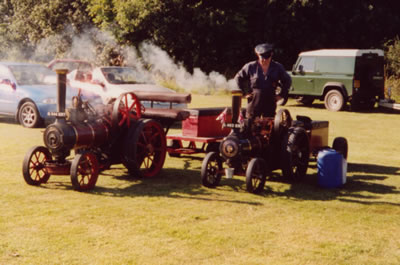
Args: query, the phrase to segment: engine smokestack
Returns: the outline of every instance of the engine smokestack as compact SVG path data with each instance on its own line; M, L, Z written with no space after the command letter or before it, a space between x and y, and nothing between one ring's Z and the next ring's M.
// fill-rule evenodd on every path
M236 90L232 91L232 123L237 123L239 116L241 108L242 96L243 95L241 91L239 90Z
M65 112L66 104L66 83L67 81L66 76L68 72L68 69L56 69L57 77L57 112L59 113L63 113Z

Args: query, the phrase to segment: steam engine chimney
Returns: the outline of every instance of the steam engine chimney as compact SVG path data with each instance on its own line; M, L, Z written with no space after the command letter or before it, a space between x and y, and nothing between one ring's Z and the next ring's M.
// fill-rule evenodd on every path
M241 108L242 96L242 92L239 90L235 90L233 91L232 92L232 123L234 123L234 124L238 122L238 120Z
M65 113L66 105L66 76L68 72L68 69L56 69L57 77L57 112L60 113ZM57 116L57 121L60 117Z

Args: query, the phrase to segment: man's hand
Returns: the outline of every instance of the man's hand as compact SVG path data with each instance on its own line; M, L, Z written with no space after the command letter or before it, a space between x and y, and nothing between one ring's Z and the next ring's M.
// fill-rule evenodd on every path
M251 93L246 95L245 94L245 98L249 100L252 100L253 98L253 94Z

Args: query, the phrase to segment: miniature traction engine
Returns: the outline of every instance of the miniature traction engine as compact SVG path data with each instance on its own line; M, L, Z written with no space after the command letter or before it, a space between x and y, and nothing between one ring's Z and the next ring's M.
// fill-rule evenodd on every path
M95 109L87 102L83 101L80 94L72 98L72 107L65 110L66 86L66 76L67 70L57 70L58 80L57 112L49 114L56 117L56 121L48 126L44 132L43 137L45 146L35 146L28 151L23 162L23 175L26 182L31 185L39 185L48 181L51 175L70 175L71 182L75 190L82 191L94 188L100 171L107 169L112 165L122 163L128 170L130 175L151 177L159 173L163 166L166 154L166 137L161 123L154 119L141 119L144 109L135 93L125 93L120 96L111 104L99 106ZM75 151L75 157L70 160L71 150Z
M223 124L223 126L232 128L231 133L222 140L219 146L219 152L211 152L207 154L202 163L201 176L203 185L209 187L214 187L219 184L221 177L224 172L223 165L223 161L227 166L227 170L233 170L234 175L242 175L246 176L246 189L250 192L257 193L263 190L267 175L273 170L278 169L282 169L283 175L290 178L298 178L305 174L308 165L309 145L307 134L303 128L291 128L292 124L292 119L288 110L280 108L275 117L256 117L253 119L243 119L239 122L242 94L239 92L234 92L232 98L232 122ZM295 142L292 135L297 129Z

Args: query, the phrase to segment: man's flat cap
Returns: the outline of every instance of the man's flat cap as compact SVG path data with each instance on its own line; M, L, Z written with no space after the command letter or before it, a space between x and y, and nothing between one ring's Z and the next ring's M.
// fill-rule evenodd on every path
M260 44L255 47L255 52L260 55L261 55L272 52L273 48L273 45L268 43L262 43L264 44Z

